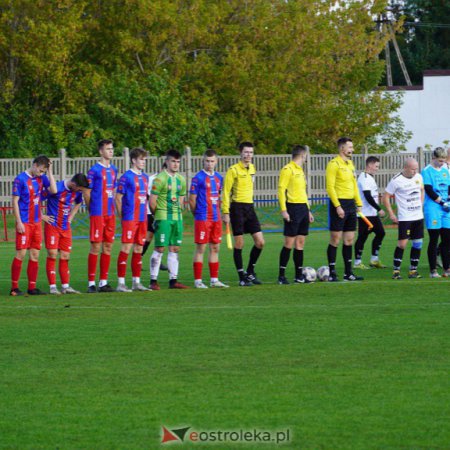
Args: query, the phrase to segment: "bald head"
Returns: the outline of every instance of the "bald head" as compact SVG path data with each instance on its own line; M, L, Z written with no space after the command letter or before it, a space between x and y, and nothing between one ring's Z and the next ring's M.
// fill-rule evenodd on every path
M411 178L418 173L419 167L417 160L411 157L406 159L404 165L402 173L406 178Z

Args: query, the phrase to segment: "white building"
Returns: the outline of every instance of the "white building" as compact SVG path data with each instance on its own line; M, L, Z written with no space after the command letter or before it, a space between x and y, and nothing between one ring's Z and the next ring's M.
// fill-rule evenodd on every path
M423 82L423 86L395 86L387 88L390 91L403 91L403 104L397 113L405 125L405 130L412 132L412 137L406 144L406 149L411 152L415 151L419 147L424 147L428 144L433 148L439 146L443 146L444 141L450 141L450 70L429 70L424 72Z

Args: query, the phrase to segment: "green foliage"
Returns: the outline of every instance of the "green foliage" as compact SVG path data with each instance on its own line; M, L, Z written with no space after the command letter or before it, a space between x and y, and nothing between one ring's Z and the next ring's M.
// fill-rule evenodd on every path
M308 144L314 152L334 151L334 141L341 135L351 135L357 144L363 144L390 126L391 114L399 103L374 91L383 74L383 64L377 59L384 46L384 38L373 27L373 16L385 8L387 0L376 0L367 5L355 0L330 10L328 3L315 0L255 0L205 1L130 0L106 2L63 0L53 2L24 0L12 2L0 0L0 119L2 123L0 148L5 152L14 147L22 154L33 151L28 146L37 142L52 153L59 147L66 146L71 156L95 153L95 140L105 136L112 137L118 146L144 145L157 154L171 146L182 147L189 145L197 154L210 145L224 154L234 150L237 142L243 139L255 141L259 153L285 152L287 146L299 142ZM23 109L28 113L14 118L11 111Z

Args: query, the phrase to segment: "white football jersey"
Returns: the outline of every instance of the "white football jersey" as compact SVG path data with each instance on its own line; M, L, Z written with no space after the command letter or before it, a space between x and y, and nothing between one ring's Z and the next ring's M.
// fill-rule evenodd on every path
M378 205L379 199L378 188L377 184L374 178L370 173L362 172L359 176L357 182L362 202L362 213L366 216L377 216L377 210L367 202L363 192L369 190L373 198Z
M385 189L390 195L394 195L397 206L397 216L399 221L411 221L423 219L423 207L421 195L421 191L423 186L423 180L421 174L416 174L411 178L407 178L401 173L399 173L393 177Z

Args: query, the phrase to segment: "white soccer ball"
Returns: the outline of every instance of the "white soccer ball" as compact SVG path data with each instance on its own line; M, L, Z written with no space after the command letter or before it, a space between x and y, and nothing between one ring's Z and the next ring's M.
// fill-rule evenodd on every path
M314 282L317 278L316 272L314 268L310 267L304 267L303 270L303 274L307 282Z
M330 275L329 266L322 266L317 269L317 278L321 281L328 281Z

